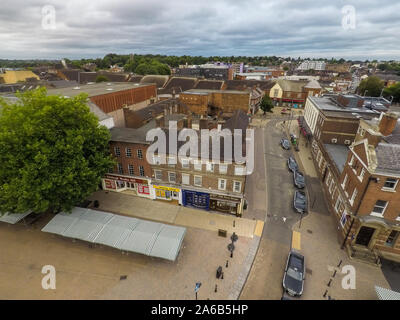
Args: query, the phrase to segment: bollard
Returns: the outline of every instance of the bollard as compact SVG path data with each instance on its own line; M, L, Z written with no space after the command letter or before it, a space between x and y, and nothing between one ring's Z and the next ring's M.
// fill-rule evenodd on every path
M342 261L341 259L337 267L340 267L341 263L342 265Z
M217 283L215 286L215 294L217 291Z
M228 259L226 262L226 268L228 268Z
M231 252L230 257L231 258L233 258L233 252Z
M337 270L335 270L333 276L334 278L337 272Z
M224 277L224 272L222 272L221 278L223 281Z
M327 285L329 287L330 287L332 280L333 279L330 279Z
M235 227L235 219L233 222L233 227Z
M325 298L328 292L328 291L327 289L323 295L324 299Z

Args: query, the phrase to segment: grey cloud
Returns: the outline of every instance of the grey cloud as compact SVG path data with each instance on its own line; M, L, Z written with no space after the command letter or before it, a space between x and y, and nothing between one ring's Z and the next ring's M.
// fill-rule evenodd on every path
M125 53L133 52L137 53L209 55L269 55L331 57L400 59L400 44L398 38L400 31L400 4L389 0L355 0L351 1L307 0L272 0L267 1L251 0L207 0L203 1L181 0L99 0L95 1L81 0L60 1L56 0L2 0L2 10L0 10L0 58L22 58L99 57L110 52ZM42 30L41 25L41 8L45 5L52 5L56 8L57 30ZM341 25L342 17L342 7L349 4L355 6L357 22L356 30L344 30Z

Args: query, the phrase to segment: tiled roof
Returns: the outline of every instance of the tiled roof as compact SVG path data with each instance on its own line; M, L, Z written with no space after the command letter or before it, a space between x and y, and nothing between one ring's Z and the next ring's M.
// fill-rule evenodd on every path
M263 90L268 90L272 88L275 84L276 83L272 81L252 80L229 80L225 81L226 86L226 90L245 90L254 86L258 86Z
M160 94L171 94L175 89L175 93L177 93L192 89L194 88L196 83L197 83L197 78L176 77L172 77L166 84L163 88L158 90L159 95Z
M224 82L225 81L213 80L200 80L195 86L194 88L197 89L204 89L219 90L221 89Z
M155 83L157 87L157 88L161 88L165 85L169 78L169 76L165 75L145 75L140 81L141 84L146 83Z
M377 170L381 171L397 173L398 175L400 172L400 144L396 144L382 143L381 141L375 149L378 162Z
M279 85L282 89L283 91L294 92L303 92L304 85L305 86L309 81L288 80L285 79L281 79L277 81Z

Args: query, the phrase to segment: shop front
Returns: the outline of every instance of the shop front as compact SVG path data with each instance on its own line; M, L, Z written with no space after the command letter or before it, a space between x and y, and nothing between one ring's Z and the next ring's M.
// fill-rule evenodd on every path
M189 190L182 190L182 202L184 206L187 206L200 209L209 210L210 208L210 195L207 193Z
M150 190L148 180L122 176L109 174L106 174L103 179L103 189L107 190L120 192L123 191L130 191L139 196L146 197L150 198Z
M210 195L210 209L213 210L225 213L237 215L237 216L241 215L242 207L241 205L242 199L229 196L222 195L218 195L214 194L215 195Z
M174 200L181 204L180 197L180 192L181 190L177 188L165 186L155 185L151 185L154 189L155 193L155 198L158 199L170 201Z

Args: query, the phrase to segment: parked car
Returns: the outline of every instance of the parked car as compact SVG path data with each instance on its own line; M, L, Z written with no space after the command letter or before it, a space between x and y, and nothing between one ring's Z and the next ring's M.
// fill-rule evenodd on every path
M300 172L299 171L295 171L294 170L293 175L294 184L297 188L302 189L305 187L305 179L304 175Z
M283 288L289 295L294 296L301 296L303 292L304 287L305 273L305 260L304 256L292 249L289 253L285 269L283 280Z
M296 161L293 157L289 157L287 161L288 168L293 172L297 171L298 170L298 166Z
M297 212L302 214L307 212L307 200L306 193L302 191L298 190L296 190L294 196L294 200L293 202L294 208Z
M281 139L280 144L281 145L283 149L288 150L290 149L290 144L288 140L286 139Z

